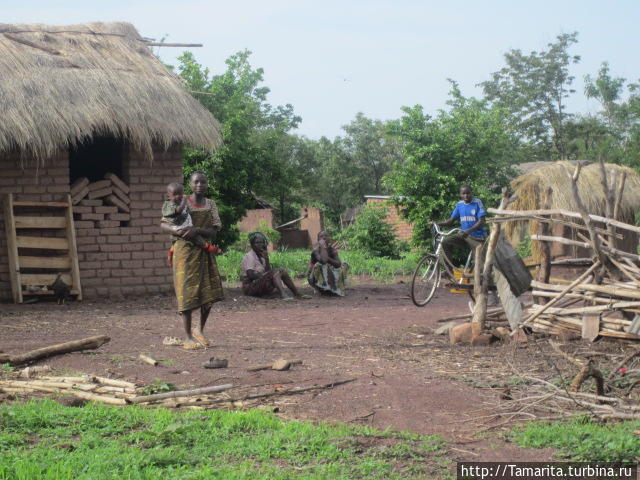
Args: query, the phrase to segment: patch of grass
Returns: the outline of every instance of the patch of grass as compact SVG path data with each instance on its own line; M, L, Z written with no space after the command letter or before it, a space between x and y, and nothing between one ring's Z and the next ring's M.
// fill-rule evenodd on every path
M50 400L0 405L0 480L30 480L36 478L55 480L120 479L277 479L356 479L451 478L443 441L437 437L397 434L360 427L317 425L293 421L285 422L270 414L254 410L246 412L208 411L173 412L165 409L147 409L139 407L119 408L88 404L81 408L65 407Z
M0 365L0 371L4 373L11 373L15 371L15 369L11 364L7 363L4 363Z
M350 264L350 275L367 275L383 282L390 282L398 275L411 275L422 254L414 252L402 254L399 259L379 258L371 258L362 252L349 250L350 251L340 251L340 259ZM270 260L273 267L286 269L292 277L306 275L310 257L310 250L302 249L293 249L281 252L274 252L270 254ZM235 251L230 251L216 258L221 272L226 278L228 282L238 282L240 277L240 267L244 253Z
M146 386L141 390L142 395L151 395L173 391L177 390L177 388L174 384L170 383L158 378L154 378L153 383Z
M570 421L530 423L515 430L512 434L513 440L523 447L534 448L545 448L549 447L559 449L561 456L574 461L607 462L619 461L636 462L640 457L640 437L633 432L640 430L640 421L615 423L603 425L597 424L586 418L578 418Z

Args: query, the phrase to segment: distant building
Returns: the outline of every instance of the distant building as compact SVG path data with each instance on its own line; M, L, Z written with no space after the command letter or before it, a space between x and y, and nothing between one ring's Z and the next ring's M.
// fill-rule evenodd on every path
M354 223L357 216L364 206L387 207L387 216L385 222L394 227L394 231L397 239L410 241L413 234L413 226L405 221L402 217L399 210L391 201L391 197L383 195L365 195L365 202L361 207L349 208L341 215L341 225L343 228Z

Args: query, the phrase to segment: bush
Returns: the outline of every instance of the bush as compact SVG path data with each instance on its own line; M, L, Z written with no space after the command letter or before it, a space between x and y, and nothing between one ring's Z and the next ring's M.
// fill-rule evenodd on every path
M348 249L359 250L373 257L381 257L398 258L399 254L399 245L394 233L394 228L385 222L388 212L386 207L375 206L375 207L368 206L361 210L356 219L354 224L345 228L337 238L337 240L344 242Z

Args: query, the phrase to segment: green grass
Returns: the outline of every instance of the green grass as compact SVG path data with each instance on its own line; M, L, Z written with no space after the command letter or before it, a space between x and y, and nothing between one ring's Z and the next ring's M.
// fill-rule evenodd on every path
M549 447L559 449L559 455L568 459L576 461L620 461L637 462L640 458L640 437L633 432L640 430L640 421L615 423L600 425L592 422L586 418L578 418L570 421L533 423L517 429L512 433L513 440L523 447L534 448L545 448Z
M340 251L340 259L350 264L350 275L367 275L383 282L390 282L398 275L410 275L413 271L422 254L418 253L406 253L399 259L377 258L371 258L359 251ZM274 268L285 268L293 276L300 276L306 274L310 258L310 250L301 249L270 253L270 260ZM230 251L217 258L221 274L225 276L228 282L238 282L239 280L241 262L244 254L236 251Z
M363 427L317 425L293 421L285 422L270 414L255 410L246 412L208 411L173 412L165 409L147 409L139 407L120 408L89 404L81 408L65 407L51 400L0 405L0 480L16 480L159 479L351 479L452 478L447 470L450 466L442 440L438 437L377 431Z

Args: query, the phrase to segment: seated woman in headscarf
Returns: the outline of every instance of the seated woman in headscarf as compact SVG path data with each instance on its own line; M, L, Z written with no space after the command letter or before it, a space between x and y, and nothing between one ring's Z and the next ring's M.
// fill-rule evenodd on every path
M252 249L244 256L242 263L242 287L244 295L260 297L272 295L276 290L284 300L292 300L292 297L286 294L285 286L291 291L296 298L310 298L300 294L288 273L285 269L272 269L269 261L269 257L267 249L268 239L260 232L254 232L249 235L249 241Z
M330 295L345 296L345 282L346 272L348 265L340 260L337 250L333 247L333 242L328 232L322 231L318 233L318 244L311 254L311 259L309 267L309 275L308 280L310 285L322 294Z

